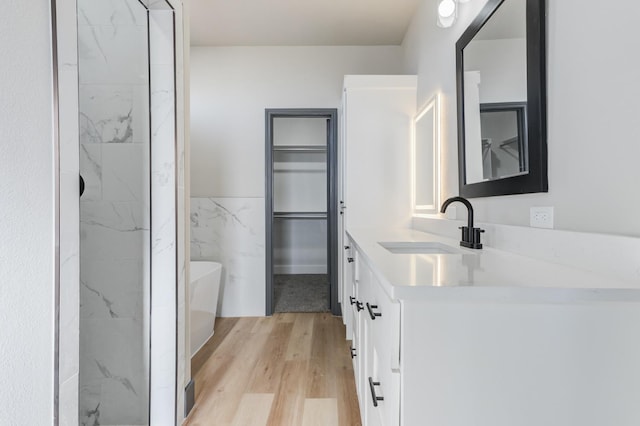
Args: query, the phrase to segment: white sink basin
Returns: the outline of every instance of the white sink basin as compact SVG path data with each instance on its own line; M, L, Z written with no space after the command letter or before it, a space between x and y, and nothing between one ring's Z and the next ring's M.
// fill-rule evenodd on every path
M461 254L461 251L448 245L436 242L378 242L381 246L390 252L396 254Z

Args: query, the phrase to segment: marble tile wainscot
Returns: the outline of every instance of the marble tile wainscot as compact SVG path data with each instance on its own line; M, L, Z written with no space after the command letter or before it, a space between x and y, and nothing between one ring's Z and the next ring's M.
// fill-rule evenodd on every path
M218 310L220 317L248 316L262 316L265 312L265 247L264 198L221 198L215 197L207 198L191 197L191 259L221 262L223 268Z

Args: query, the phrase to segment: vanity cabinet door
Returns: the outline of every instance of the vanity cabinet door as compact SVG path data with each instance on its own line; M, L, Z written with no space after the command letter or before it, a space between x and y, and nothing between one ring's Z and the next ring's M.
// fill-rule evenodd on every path
M353 370L356 380L356 385L359 385L358 376L362 356L361 352L360 325L358 318L358 284L356 271L359 260L358 252L353 244L350 250L353 261L349 263L348 288L348 302L342 315L346 317L347 327L347 334L351 339L352 353L356 355L353 358Z
M365 306L364 311L364 328L367 344L366 348L367 400L366 408L367 412L367 425L398 426L400 421L400 383L399 360L399 305L392 303L380 285L376 276L372 274L369 282L361 287L361 299ZM373 402L376 397L384 398L381 400Z
M370 320L372 325L372 333L373 343L384 351L383 357L388 363L384 366L394 370L399 370L400 354L400 304L397 302L392 302L385 292L378 280L374 275L372 290L364 302L368 320Z
M350 282L352 297L348 308L345 314L350 317L349 321L351 330L352 344L353 352L355 355L352 359L353 362L354 376L359 399L361 412L362 412L364 398L362 385L363 381L363 371L364 355L362 333L361 329L362 325L361 316L358 309L361 306L358 300L359 296L359 284L356 280L356 266L359 261L359 257L355 247L352 251L354 260L351 264L351 269Z
M383 426L383 412L386 408L385 403L387 394L386 389L386 385L381 378L379 370L379 365L376 348L371 344L367 346L367 352L366 387L364 391L365 395L365 413L364 426ZM366 324L365 328L368 333L370 330L370 324Z
M370 350L371 340L368 335L366 328L366 317L367 313L362 300L366 297L368 289L371 287L372 274L367 265L363 263L362 258L356 253L356 258L354 274L355 280L356 303L353 305L354 321L354 332L357 336L358 344L356 361L357 369L354 373L356 377L356 385L359 390L359 395L360 407L363 425L367 425L367 413L366 409L367 405L369 388L368 381L368 363L370 363Z
M384 426L399 426L400 422L400 383L401 376L399 371L394 371L386 366L384 358L379 356L379 351L380 347L373 345L371 366L372 372L372 378L376 380L374 387L375 396L385 399L378 401L377 407L373 406L372 400L369 406L371 414L370 418L375 418L374 424L380 424ZM369 394L373 401L373 394L370 390Z
M350 348L351 354L352 364L354 373L354 377L356 384L356 389L359 403L362 410L362 403L364 395L362 393L362 389L360 385L360 381L359 374L360 364L363 358L363 352L359 334L353 331L353 337Z
M352 316L350 320L351 330L354 372L363 425L398 426L400 419L400 374L399 370L400 338L400 306L389 299L376 276L355 247L351 251L354 260L351 264L353 304L347 310L347 314ZM382 400L373 400L377 397L385 398Z

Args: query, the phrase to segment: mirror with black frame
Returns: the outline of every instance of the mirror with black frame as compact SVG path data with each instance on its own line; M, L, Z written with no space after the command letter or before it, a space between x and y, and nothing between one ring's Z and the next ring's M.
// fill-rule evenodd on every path
M513 194L544 192L548 191L546 138L545 33L545 0L490 0L456 43L457 75L459 175L460 195L471 198Z

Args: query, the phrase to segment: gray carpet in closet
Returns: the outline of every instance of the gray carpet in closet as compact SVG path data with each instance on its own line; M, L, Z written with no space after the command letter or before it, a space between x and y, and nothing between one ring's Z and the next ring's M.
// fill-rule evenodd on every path
M325 274L306 274L284 275L274 275L274 284L275 312L329 312L328 293L329 289L328 276Z

